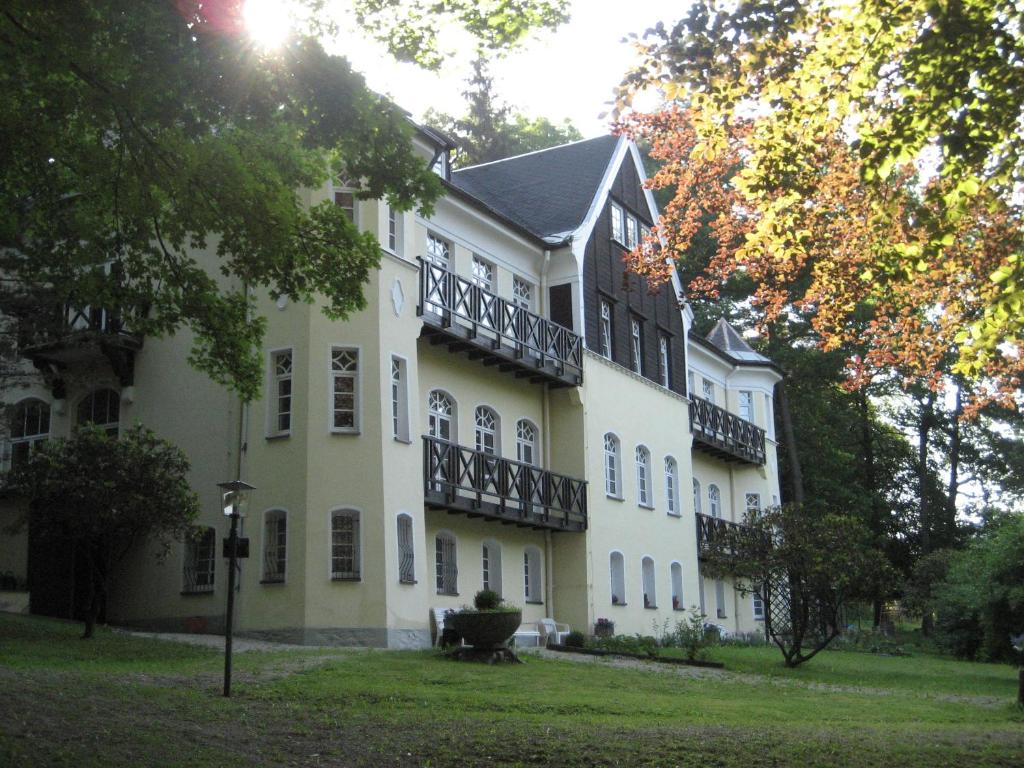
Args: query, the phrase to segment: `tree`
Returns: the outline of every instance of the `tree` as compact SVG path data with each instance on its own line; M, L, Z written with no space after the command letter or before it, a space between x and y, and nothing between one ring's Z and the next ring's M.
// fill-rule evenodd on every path
M816 289L807 292L827 344L864 305L875 309L869 337L880 358L899 354L899 339L920 361L951 353L954 373L993 384L1008 405L1016 399L1024 366L1024 254L1016 189L1024 169L1024 85L1016 63L1024 49L1021 5L1002 0L929 3L922 0L755 4L701 0L678 24L649 29L645 63L624 82L622 96L651 83L661 86L669 99L688 99L697 140L686 160L705 161L731 151L736 127L749 123L735 189L750 217L750 229L735 259L761 283L799 271L800 263L823 242L822 218L833 212L871 237L865 243L851 237L852 249L841 245L815 262ZM935 162L935 177L910 217L905 196L892 193L912 179L904 168L924 155ZM847 178L846 184L823 184L834 168ZM770 289L759 297L771 314ZM937 322L920 323L919 307ZM834 194L847 188L860 198Z
M328 316L340 319L365 305L361 287L378 263L379 243L349 222L342 209L327 203L305 207L298 191L319 188L330 178L356 182L361 198L385 197L395 208L428 210L442 187L411 146L413 127L403 111L372 92L344 58L326 54L318 39L327 29L320 0L305 0L306 22L279 53L262 52L247 43L241 19L241 0L182 0L146 3L106 0L71 3L10 0L0 14L0 142L6 149L0 169L0 266L5 278L0 310L13 315L23 306L48 302L108 308L137 332L163 336L188 327L194 334L191 362L250 399L259 387L262 322L250 314L256 289L306 302L322 295ZM554 25L565 19L565 0L501 0L483 5L463 0L438 5L422 0L358 0L356 17L398 56L437 65L436 31L453 20L467 27L485 50L517 42L533 25ZM195 255L204 249L212 254L217 270L210 275Z
M88 580L84 638L90 637L106 596L114 569L134 547L145 541L160 544L159 556L163 558L173 540L180 540L187 534L199 510L198 498L188 483L189 461L182 451L138 424L118 438L93 425L80 426L70 440L50 440L38 445L24 465L16 470L9 486L28 500L27 516L19 523L45 542L70 542L76 560L84 558Z
M425 122L453 136L458 144L458 152L454 162L456 166L469 166L492 161L581 139L583 135L566 119L560 126L543 117L532 119L514 111L512 107L496 99L492 78L488 72L486 60L478 57L473 63L473 75L468 82L468 88L463 94L469 104L466 114L459 118L431 111L425 116Z
M841 633L843 622L843 607L851 600L871 593L888 575L888 570L878 553L872 549L867 531L854 517L808 506L785 505L746 514L743 525L717 531L705 556L705 573L717 578L733 575L741 591L759 593L765 604L765 631L782 652L786 667L795 667L811 659Z

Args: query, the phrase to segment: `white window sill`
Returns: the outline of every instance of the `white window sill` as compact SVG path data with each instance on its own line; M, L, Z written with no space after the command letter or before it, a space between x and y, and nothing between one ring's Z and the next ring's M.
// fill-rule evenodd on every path
M654 505L650 504L638 503L638 507L649 510L654 511L655 509Z
M620 502L624 502L624 497L620 495L614 495L606 492L606 498L616 501Z
M670 512L666 512L667 516L672 517L677 519L681 519L682 515L680 512L676 512L668 511Z
M357 436L361 434L361 430L357 428L331 428L329 431L330 434L335 435L355 435Z
M402 437L394 436L392 441L403 444L411 445L413 441L411 439Z

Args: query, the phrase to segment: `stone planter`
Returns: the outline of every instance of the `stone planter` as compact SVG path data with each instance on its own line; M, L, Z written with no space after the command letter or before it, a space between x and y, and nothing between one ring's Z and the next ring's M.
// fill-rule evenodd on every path
M463 639L467 643L475 648L484 649L502 648L515 633L521 623L522 613L517 611L460 611L450 617L450 625Z

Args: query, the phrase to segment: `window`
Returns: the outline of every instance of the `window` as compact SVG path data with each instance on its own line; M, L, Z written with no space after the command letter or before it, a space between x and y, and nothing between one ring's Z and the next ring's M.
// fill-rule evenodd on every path
M513 282L513 301L514 305L527 310L532 310L532 304L533 286L528 282L518 277L514 277Z
M692 396L696 393L695 376L694 371L688 371L687 374L687 393Z
M401 241L401 213L390 205L386 205L387 227L387 233L386 246L388 250L396 254L399 253Z
M214 584L216 553L216 530L211 527L202 527L194 530L193 534L186 539L183 578L184 583L183 592L187 594L212 593L214 589Z
M451 249L451 244L446 240L428 232L427 237L427 245L426 256L427 260L444 269L449 269Z
M673 610L684 610L683 586L682 577L682 568L680 562L673 562L670 567L672 591L672 606Z
M724 581L719 579L715 581L715 593L716 615L718 619L723 619L727 618L725 597L725 588Z
M745 493L745 510L748 515L755 514L761 510L760 494L756 493Z
M655 566L654 561L651 557L645 556L642 560L642 578L644 605L645 608L657 608L656 591Z
M358 389L359 353L357 349L332 347L331 367L333 402L333 410L332 431L358 433Z
M292 396L293 354L291 349L273 352L271 356L272 374L272 392L268 402L271 409L269 434L273 436L290 434L292 415Z
M455 434L454 421L456 411L454 399L442 390L432 390L428 396L428 436L452 443Z
M753 393L750 391L739 391L738 395L739 409L739 416L743 419L749 422L754 422L753 399Z
M642 373L642 338L641 323L639 319L635 317L631 319L631 369L637 373Z
M394 439L406 442L410 440L407 387L406 360L392 355L391 362L391 412L392 430Z
M681 511L679 503L679 485L678 466L676 461L673 457L667 456L664 461L667 513L676 516L681 516Z
M489 292L493 292L494 282L494 266L474 253L472 261L472 282L479 287Z
M415 579L413 525L411 516L403 513L398 516L397 523L397 531L399 562L399 582L405 584L412 584L416 583Z
M709 514L714 518L722 518L721 497L721 493L719 487L713 484L709 486L708 492L709 502Z
M24 463L37 445L48 438L50 430L50 406L41 400L32 398L20 401L13 409L10 431L10 468L16 468Z
M285 581L286 565L287 521L285 510L272 510L265 513L264 524L263 555L263 567L262 582L267 583L279 583Z
M604 435L604 453L606 494L612 497L621 498L619 463L619 439L610 433Z
M626 238L625 243L626 247L632 250L637 244L638 223L635 217L627 214L625 218L625 230Z
M646 224L640 223L640 244L642 245L646 243L650 240L651 234L651 229Z
M482 547L482 589L496 592L500 597L502 594L502 583L501 548L500 544L494 541L484 541Z
M612 359L612 313L610 303L602 300L600 306L600 354L608 359Z
M694 477L692 481L693 485L693 492L694 510L696 514L701 514L702 510L701 497L701 483Z
M543 602L542 591L541 553L537 547L527 546L524 551L524 594L526 603L539 604Z
M773 410L773 403L772 396L766 393L765 392L764 397L765 427L767 435L770 439L774 439L775 433L775 428Z
M624 558L621 552L615 551L610 554L610 575L611 603L614 605L625 605L626 603Z
M341 510L331 513L331 578L335 580L359 580L361 576L360 527L360 516L358 511L350 510Z
M537 428L529 421L522 419L517 422L516 429L516 457L519 462L533 466L539 466L539 455L537 438L538 432Z
M484 406L478 406L475 412L475 450L491 455L500 455L499 432L499 421L497 415L491 408Z
M759 592L756 591L752 593L752 599L753 619L756 621L764 621L765 617L764 606L764 602Z
M636 448L635 453L637 488L637 499L639 505L647 507L653 507L651 483L651 458L649 450L645 446L641 445Z
M611 225L611 236L613 240L621 243L624 239L624 212L622 207L613 201L610 205Z
M704 399L713 404L715 403L714 384L706 378L702 379L703 395Z
M671 384L670 344L668 336L660 333L659 338L658 356L659 366L658 374L660 383L664 388L669 388Z
M435 559L436 593L446 595L458 596L457 583L456 539L453 534L446 532L438 533L435 539Z
M118 433L120 396L117 392L111 389L100 389L94 391L85 397L78 405L76 417L76 425L82 425L90 423L103 429L112 437L117 437Z
M341 208L349 222L355 224L356 222L356 201L354 185L347 181L343 181L336 184L334 192L334 201L337 206Z

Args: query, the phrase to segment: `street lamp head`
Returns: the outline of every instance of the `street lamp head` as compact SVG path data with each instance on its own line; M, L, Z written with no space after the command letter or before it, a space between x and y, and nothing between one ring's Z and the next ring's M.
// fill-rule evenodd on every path
M223 490L222 500L222 504L224 515L229 517L235 515L242 517L244 516L244 507L250 491L255 490L255 487L241 480L234 480L216 484Z

